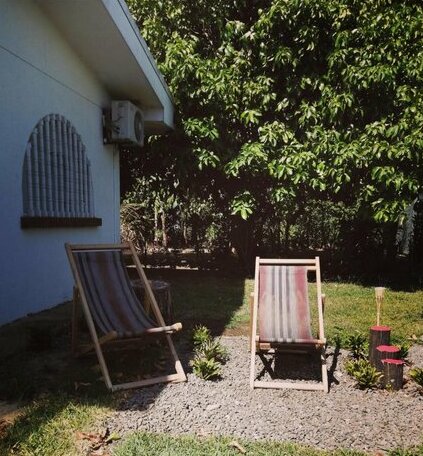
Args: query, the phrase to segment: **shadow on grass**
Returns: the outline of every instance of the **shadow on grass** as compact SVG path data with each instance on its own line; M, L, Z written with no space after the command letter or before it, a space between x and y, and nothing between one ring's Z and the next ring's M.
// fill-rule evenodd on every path
M28 317L0 328L0 401L17 401L23 406L20 416L10 426L0 426L0 454L11 454L13 447L17 453L33 454L37 451L44 455L57 454L57 448L49 442L58 441L57 445L64 446L58 453L63 454L71 453L75 432L90 427L102 411L122 408L121 404L131 392L109 393L104 385L97 359L93 354L82 358L72 358L70 351L70 336L71 304L67 303L53 309ZM148 278L170 281L174 308L175 321L183 322L184 330L172 337L186 371L190 370L189 364L192 354L191 331L196 324L204 324L210 327L214 335L219 335L233 322L237 311L244 303L244 279L229 279L217 273L191 270L147 269ZM114 383L127 382L158 375L165 375L173 372L173 365L167 345L160 339L155 339L128 350L112 350L104 352ZM148 393L152 401L166 385L155 385ZM88 339L88 333L82 333L82 339ZM0 415L0 424L5 417Z
M70 302L50 310L22 319L0 329L0 358L2 366L0 373L0 400L26 401L47 394L59 392L69 394L84 391L102 389L106 391L97 359L94 353L76 358L70 354ZM159 371L163 370L163 364L166 359L156 339L145 339L144 343L116 350L105 347L104 352L111 374L113 382L120 382L122 377L127 376L128 381L138 375L151 375L155 367ZM90 340L87 332L81 331L80 339L87 344Z
M1 426L2 417L0 413L0 454L39 454L44 456L62 454L74 454L75 445L79 445L76 436L76 431L93 432L105 432L98 429L100 419L112 410L121 409L121 404L132 392L126 391L113 394L106 390L97 361L96 357L91 355L81 358L75 359L65 350L53 349L40 352L25 353L21 356L3 360L0 378L0 399L19 401L22 407L17 419L10 426ZM138 349L111 351L104 352L114 383L138 380L152 376L166 374L163 363L171 370L172 364L167 362L167 355L158 342L142 346ZM151 389L154 394L153 400L166 385L160 384ZM145 409L141 404L139 410Z
M249 316L243 312L239 312L245 307L250 289L248 287L244 278L215 271L207 271L187 269L150 268L145 271L150 279L164 280L171 284L172 297L175 321L181 321L184 328L183 337L187 337L194 327L198 324L204 324L210 328L214 336L222 335L228 327L231 328L239 324L247 324Z
M423 285L422 267L413 263L411 258L404 256L388 256L385 251L369 249L365 251L351 250L343 251L330 248L326 249L294 249L289 251L275 252L257 250L256 254L264 258L313 258L319 255L322 268L323 280L328 281L350 283L365 286L384 286L396 291L413 291L422 289ZM142 262L160 270L167 268L174 270L178 267L188 267L223 275L227 277L244 276L246 269L250 271L249 279L254 273L254 258L247 264L241 265L237 257L232 254L223 254L218 256L203 252L197 253L190 251L181 252L173 249L173 251L142 255Z
M0 454L41 454L45 455L74 454L76 442L75 431L92 431L91 427L104 414L111 410L119 408L120 404L127 396L129 392L110 393L105 387L96 356L90 355L80 358L72 358L70 351L70 305L64 305L46 312L26 318L0 329L0 341L5 343L0 351ZM106 351L105 355L114 383L127 382L162 374L171 373L174 364L168 362L169 350L165 351L160 341L154 340L128 350ZM16 402L19 408L17 418L2 412L2 401ZM158 385L154 391L159 394L164 385Z
M101 373L95 356L73 359L70 354L70 303L51 310L26 318L0 329L0 400L32 401L19 420L0 435L0 454L9 454L14 445L26 445L29 449L25 454L34 454L34 444L39 446L38 454L56 454L54 448L41 446L56 440L62 429L67 432L63 439L70 445L76 430L91 430L90 426L103 410L122 409L124 401L132 392L112 394L107 391L101 378ZM190 370L189 362L192 357L192 329L198 324L208 325L216 337L225 334L247 334L249 321L248 299L253 283L232 271L232 274L212 270L175 269L162 267L145 269L148 279L160 279L170 283L174 310L174 320L182 322L184 329L173 337L177 349L186 371ZM373 291L340 284L324 284L328 296L326 326L329 338L336 333L337 325L347 334L358 328L369 328L370 302L373 307ZM155 373L165 374L162 369L172 368L160 344L154 342L134 350L110 352L107 356L115 382L131 381ZM406 335L410 330L410 320L421 307L415 302L411 310L408 297L396 294L391 297L396 302L403 298L403 307L414 313L401 320L408 329ZM146 407L157 398L165 385L157 385L145 392L149 399L145 401ZM339 351L338 346L329 374L333 378ZM392 306L397 327L399 311ZM144 401L139 401L139 410L143 409Z

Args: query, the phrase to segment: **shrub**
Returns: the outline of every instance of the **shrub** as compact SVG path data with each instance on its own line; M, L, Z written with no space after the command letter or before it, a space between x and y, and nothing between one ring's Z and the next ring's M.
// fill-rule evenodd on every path
M378 386L382 375L378 370L371 365L368 360L364 359L356 359L354 360L348 360L345 364L345 369L351 376L355 378L360 389L373 388Z
M409 375L419 386L423 387L423 368L414 368L409 371Z
M212 340L208 340L202 344L199 351L207 360L214 359L223 364L225 364L229 357L227 349L223 346L219 340L216 339Z
M399 345L400 353L400 358L404 360L406 360L408 356L411 345L409 342L403 342Z
M345 328L338 326L334 326L334 330L333 328L334 333L332 337L329 337L329 345L333 345L339 348L349 348L349 343L350 333Z
M357 360L362 359L367 359L368 347L367 340L365 336L357 331L348 337L347 342L348 347L351 351L353 358Z
M193 341L195 348L194 355L194 359L191 363L194 374L203 379L209 380L215 379L221 376L221 365L227 362L229 356L226 348L221 344L220 340L211 338L210 330L202 324L195 327L193 334Z
M391 345L393 345L397 346L400 350L400 358L406 361L407 361L409 350L412 344L406 339L403 337L396 337L395 335L391 337Z
M215 358L208 359L203 356L197 355L192 362L193 371L195 375L205 380L211 380L219 378L221 375L221 365Z
M194 346L199 347L203 345L205 343L211 340L211 336L210 331L206 326L202 325L198 325L194 328L193 335L193 340Z

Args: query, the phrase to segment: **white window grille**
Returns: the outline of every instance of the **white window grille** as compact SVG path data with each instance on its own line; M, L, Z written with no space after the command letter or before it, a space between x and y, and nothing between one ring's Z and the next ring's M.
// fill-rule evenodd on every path
M27 145L23 170L23 204L24 218L32 217L65 218L94 218L93 192L91 176L90 163L86 155L85 148L80 136L69 120L59 114L51 114L42 118L33 130Z

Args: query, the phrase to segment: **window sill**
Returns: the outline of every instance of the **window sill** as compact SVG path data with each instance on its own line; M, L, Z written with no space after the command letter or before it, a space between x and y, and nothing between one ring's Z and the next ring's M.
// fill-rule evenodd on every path
M71 228L76 227L96 227L102 225L102 219L95 217L43 217L21 216L21 228L25 229L28 228L48 228L67 227Z

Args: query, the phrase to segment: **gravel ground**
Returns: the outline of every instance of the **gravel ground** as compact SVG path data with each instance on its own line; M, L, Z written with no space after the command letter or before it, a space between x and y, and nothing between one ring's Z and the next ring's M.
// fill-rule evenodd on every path
M355 388L354 382L342 368L347 352L334 353L334 349L328 349L328 367L332 380L329 394L307 391L263 389L250 390L248 382L249 376L249 356L246 337L223 337L222 341L229 350L230 359L223 369L223 378L216 382L206 382L189 373L187 383L159 385L134 391L116 412L105 423L109 429L122 435L136 430L205 436L212 435L229 435L240 438L288 441L309 445L324 449L349 448L373 452L402 447L409 447L423 442L423 396L413 382L408 382L400 392L377 390L362 391ZM423 366L423 346L413 346L408 357L417 365ZM307 364L308 355L295 355L298 372L298 360L303 359L302 363ZM312 378L314 373L305 367L303 376ZM188 360L189 354L185 354L184 362ZM278 376L284 373L278 369Z

